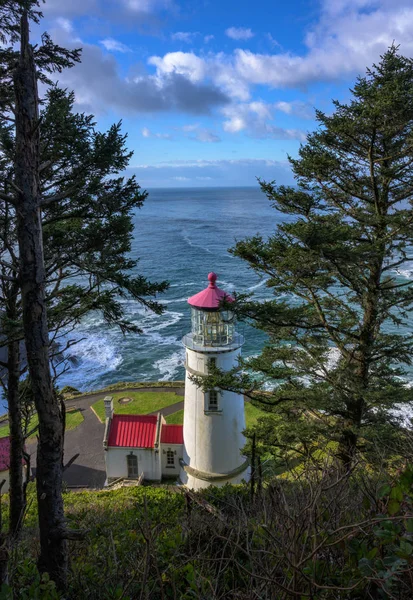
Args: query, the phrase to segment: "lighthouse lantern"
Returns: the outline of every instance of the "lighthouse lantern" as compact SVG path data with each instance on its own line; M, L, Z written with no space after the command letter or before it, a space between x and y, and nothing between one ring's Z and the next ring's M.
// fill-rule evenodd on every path
M226 307L220 306L224 302L227 304L235 301L232 297L222 290L217 287L215 283L217 278L215 273L208 274L209 286L201 292L189 298L188 302L191 306L192 336L194 343L203 346L225 346L232 343L234 336L234 313Z
M234 335L234 324L233 320L228 319L227 314L230 311L207 311L192 307L192 329L193 339L196 344L207 346L225 346L232 342Z

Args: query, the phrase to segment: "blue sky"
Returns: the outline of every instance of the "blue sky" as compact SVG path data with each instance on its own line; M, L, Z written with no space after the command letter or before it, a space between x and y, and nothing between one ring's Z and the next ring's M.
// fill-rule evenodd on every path
M144 188L255 185L257 176L284 184L292 181L286 155L295 155L307 132L315 129L314 108L330 112L332 97L345 102L356 76L363 73L394 40L404 55L413 56L413 0L324 0L318 1L288 0L100 0L46 0L41 28L49 31L56 42L69 47L83 47L82 64L59 75L60 84L76 92L77 108L94 114L101 130L120 118L128 135L128 145L134 152L130 167Z

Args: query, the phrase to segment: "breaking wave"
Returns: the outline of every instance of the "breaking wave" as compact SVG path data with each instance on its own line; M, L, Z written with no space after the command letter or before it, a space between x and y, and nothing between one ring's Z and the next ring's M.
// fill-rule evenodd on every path
M165 381L173 379L179 371L183 366L185 354L184 350L180 350L182 351L177 351L168 357L155 361L153 365L161 374L160 381Z

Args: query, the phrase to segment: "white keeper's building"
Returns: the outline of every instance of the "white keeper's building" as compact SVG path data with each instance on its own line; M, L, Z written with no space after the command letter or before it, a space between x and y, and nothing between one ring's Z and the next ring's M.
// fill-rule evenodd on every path
M113 397L105 397L106 424L103 444L105 452L105 459L107 479L106 485L118 479L137 479L142 475L145 480L159 482L164 477L173 477L179 474L181 460L183 453L183 425L167 425L160 412L156 415L117 415L113 413Z

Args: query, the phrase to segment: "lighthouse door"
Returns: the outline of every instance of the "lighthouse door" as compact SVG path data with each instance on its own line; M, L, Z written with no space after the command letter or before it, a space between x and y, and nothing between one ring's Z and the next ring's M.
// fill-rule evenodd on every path
M136 455L131 454L127 456L127 460L128 478L129 478L133 479L138 478L138 460Z

